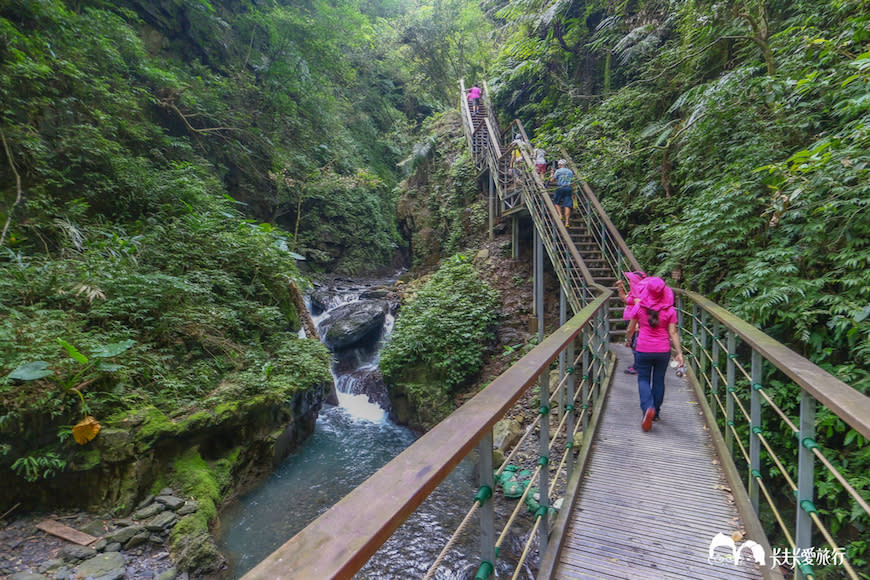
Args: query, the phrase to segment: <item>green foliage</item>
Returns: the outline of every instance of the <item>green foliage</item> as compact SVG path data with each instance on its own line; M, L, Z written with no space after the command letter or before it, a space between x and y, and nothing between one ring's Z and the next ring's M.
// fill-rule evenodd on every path
M650 273L666 273L679 265L685 286L704 293L865 394L870 392L870 309L868 151L870 65L867 2L848 0L833 3L764 1L760 2L557 2L545 15L534 0L508 3L508 42L499 56L492 85L499 107L521 118L544 148L565 147L640 260ZM852 541L866 531L867 517L855 515L838 484L822 475L819 482L818 505L857 565L866 567L866 541ZM831 453L850 482L866 490L867 448L840 420L821 408L816 420ZM782 385L776 399L787 408L797 397L793 387ZM793 451L792 437L771 432L771 444Z
M65 393L76 392L81 402L81 415L87 415L89 411L81 389L100 378L101 373L112 372L122 369L120 365L102 360L112 358L126 351L134 345L135 341L130 339L112 344L98 346L91 354L92 360L84 355L74 346L60 338L56 338L57 342L66 350L69 358L78 365L67 365L66 373L56 372L49 368L49 363L42 361L34 361L23 364L8 374L6 378L10 380L25 381L32 381L51 377L52 381L62 388Z
M425 154L414 160L414 172L405 183L398 201L398 216L411 230L412 263L416 267L434 265L443 256L465 251L476 246L484 234L488 216L486 201L477 188L476 172L469 153L457 113L446 113L431 117L424 126L427 136L421 147Z
M48 451L40 454L33 454L21 457L14 461L11 468L15 473L27 481L32 483L42 479L49 479L59 472L65 470L67 462L60 457L55 451Z
M393 198L383 182L373 176L361 172L351 177L340 176L326 171L316 182L307 186L300 205L300 230L298 250L310 260L331 271L352 275L363 273L367 265L389 263L399 244L398 235L395 229L395 207ZM348 244L350 239L365 240L366 243Z
M401 310L390 340L382 351L380 364L386 382L409 385L415 407L449 408L450 395L469 383L482 366L484 350L492 338L493 327L498 319L499 295L482 280L470 261L461 255L456 255L444 262L439 270Z

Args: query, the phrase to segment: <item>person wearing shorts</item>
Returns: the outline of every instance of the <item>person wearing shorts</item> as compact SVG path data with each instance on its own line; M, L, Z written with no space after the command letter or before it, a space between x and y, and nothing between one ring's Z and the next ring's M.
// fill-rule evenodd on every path
M566 160L562 159L558 161L558 167L553 173L551 180L557 187L553 194L552 200L560 214L560 218L564 219L565 228L569 227L569 223L570 215L573 204L573 189L572 184L574 177L573 171L568 168Z
M537 172L543 179L546 172L547 165L546 158L546 153L544 149L539 147L535 149L535 165Z

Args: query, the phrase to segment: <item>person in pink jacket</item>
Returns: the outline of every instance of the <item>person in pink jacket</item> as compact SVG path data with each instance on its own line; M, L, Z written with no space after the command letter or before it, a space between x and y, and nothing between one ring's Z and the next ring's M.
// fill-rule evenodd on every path
M479 112L479 105L482 92L480 88L476 84L468 90L468 100L471 107L471 111L473 115Z
M649 431L654 420L658 418L665 392L665 375L671 355L672 347L676 352L675 359L682 367L683 361L679 336L677 330L677 314L674 308L674 293L660 277L648 277L644 281L638 297L634 297L631 304L626 307L624 314L625 320L636 320L638 325L637 351L635 366L638 378L638 388L643 419L641 424L643 431Z
M620 299L624 302L626 306L633 305L633 299L640 296L643 284L646 278L645 272L639 270L623 272L629 282L629 290L626 294L624 283L621 279L616 281L616 285ZM637 324L637 320L634 319L629 321L626 331L625 341L625 345L632 349L634 360L632 364L623 371L627 374L637 375L635 366L636 360Z

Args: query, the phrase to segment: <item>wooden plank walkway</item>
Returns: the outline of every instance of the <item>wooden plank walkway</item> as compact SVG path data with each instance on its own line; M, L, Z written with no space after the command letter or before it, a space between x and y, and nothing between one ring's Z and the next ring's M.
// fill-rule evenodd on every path
M702 580L715 579L762 578L761 567L744 559L737 565L725 560L731 549L717 548L712 561L708 559L711 542L718 532L728 535L744 529L693 390L687 380L676 377L672 369L667 372L665 398L659 419L648 433L642 431L636 376L623 373L633 357L630 350L614 343L613 349L619 360L577 498L565 530L566 536L552 577L563 579L611 579L644 580L685 579ZM749 538L737 542L738 547Z

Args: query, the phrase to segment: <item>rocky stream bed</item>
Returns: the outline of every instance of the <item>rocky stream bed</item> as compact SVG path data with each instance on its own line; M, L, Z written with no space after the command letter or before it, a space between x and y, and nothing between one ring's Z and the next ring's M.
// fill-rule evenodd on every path
M15 514L14 510L0 521L0 577L12 580L66 580L90 578L94 580L145 579L172 580L176 578L187 579L187 574L178 574L170 558L167 542L169 531L180 518L194 514L197 509L196 502L183 500L167 488L158 495L146 498L128 518L114 518L107 514L99 515L82 512L62 512ZM39 529L46 520L97 538L93 543L84 546Z

